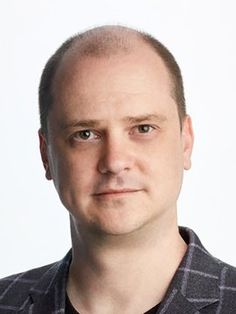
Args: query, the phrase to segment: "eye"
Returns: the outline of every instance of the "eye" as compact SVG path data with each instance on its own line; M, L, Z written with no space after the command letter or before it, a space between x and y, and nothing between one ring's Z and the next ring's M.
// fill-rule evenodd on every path
M98 135L97 135L92 131L88 129L87 130L83 130L76 132L73 136L74 139L78 141L83 141L94 140L98 138Z
M150 133L154 128L154 127L148 124L141 124L143 125L138 125L137 128L138 132L141 133Z

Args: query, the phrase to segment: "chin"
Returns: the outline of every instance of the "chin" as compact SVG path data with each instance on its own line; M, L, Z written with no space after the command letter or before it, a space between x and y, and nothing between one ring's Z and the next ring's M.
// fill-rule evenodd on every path
M143 227L147 222L147 217L134 217L134 212L132 215L128 215L125 217L109 217L109 219L100 219L99 221L95 221L92 225L92 227L98 234L110 236L129 235L134 233Z
M114 235L114 236L131 234L141 229L153 219L153 212L149 209L150 210L145 209L151 207L139 200L139 202L131 203L122 199L118 199L120 200L102 202L94 204L89 204L82 212L81 207L77 206L75 210L71 213L74 218L74 222L82 229L87 233L91 232L91 234L104 235Z

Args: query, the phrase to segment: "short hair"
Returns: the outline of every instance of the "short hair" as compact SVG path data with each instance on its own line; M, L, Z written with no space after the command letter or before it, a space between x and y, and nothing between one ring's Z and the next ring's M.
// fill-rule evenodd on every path
M159 41L151 35L145 32L133 29L128 27L117 25L106 25L91 29L73 36L64 42L49 59L46 64L42 73L39 88L39 106L41 130L46 136L47 132L47 126L48 114L53 103L53 82L58 68L64 56L69 52L74 52L81 56L108 57L122 52L127 53L133 51L132 44L134 40L142 42L154 50L163 61L169 73L172 85L172 96L176 102L180 123L180 127L182 127L182 121L186 113L186 109L184 93L183 81L180 69L174 57L168 49Z

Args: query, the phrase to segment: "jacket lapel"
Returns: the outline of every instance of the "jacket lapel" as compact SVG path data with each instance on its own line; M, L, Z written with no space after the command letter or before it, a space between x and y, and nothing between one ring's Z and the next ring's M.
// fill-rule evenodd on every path
M27 299L19 310L19 313L26 314L39 314L46 313L61 314L65 313L65 305L66 283L70 263L71 259L71 249L64 258L64 259L52 265L52 266L30 290L28 299Z
M174 314L183 313L183 308L185 313L198 313L198 311L209 306L217 306L220 297L219 282L221 267L220 262L209 254L204 248L196 234L191 229L179 227L180 233L181 235L188 245L187 251L176 272L167 291L166 295L162 303L159 313L164 313L169 314L176 313Z
M163 307L161 308L159 313L171 314L175 313L176 314L183 314L183 310L184 310L184 314L196 314L197 310L195 306L184 297L181 293L181 292L174 288L169 295Z

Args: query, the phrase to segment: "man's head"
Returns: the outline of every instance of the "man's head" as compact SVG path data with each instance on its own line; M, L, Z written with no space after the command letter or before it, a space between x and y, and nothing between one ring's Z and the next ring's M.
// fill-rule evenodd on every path
M88 230L105 234L128 234L154 223L172 224L176 217L176 203L182 182L183 169L189 169L193 138L190 118L185 113L184 105L179 106L174 78L162 56L145 40L135 32L118 27L106 27L93 30L90 35L86 34L72 44L65 44L70 46L59 59L55 70L51 72L51 82L48 87L49 98L42 97L45 90L41 85L41 99L47 99L48 102L40 105L49 105L46 117L47 124L40 134L41 152L47 178L53 180L62 202L71 214L73 225L79 225L81 230Z
M85 56L90 56L108 58L115 55L124 54L128 54L135 51L137 43L143 44L148 46L155 51L157 55L161 57L169 73L171 83L171 87L170 91L176 103L180 120L180 126L182 126L182 119L186 116L186 112L183 83L181 72L179 67L173 56L163 44L147 33L121 26L102 26L75 35L64 42L48 61L43 72L39 88L39 103L41 128L43 133L47 134L47 117L54 100L53 93L53 84L56 73L64 57L68 54L74 52L81 58Z

